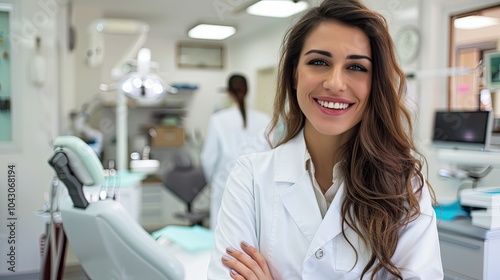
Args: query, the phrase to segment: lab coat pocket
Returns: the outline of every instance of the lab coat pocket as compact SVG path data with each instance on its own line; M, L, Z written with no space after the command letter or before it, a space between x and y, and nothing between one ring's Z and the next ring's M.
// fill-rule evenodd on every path
M334 242L335 246L335 271L342 274L345 273L344 277L349 276L349 278L341 278L344 279L359 279L367 260L366 255L363 244L359 237L350 230L345 231L349 241L349 243L341 233L336 237ZM357 263L356 260L356 253L353 248L354 247L357 252Z

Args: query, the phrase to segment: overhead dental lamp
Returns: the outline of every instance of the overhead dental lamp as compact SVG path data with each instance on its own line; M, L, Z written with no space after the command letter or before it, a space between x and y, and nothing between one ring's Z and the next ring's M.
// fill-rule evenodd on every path
M128 139L127 116L128 113L127 98L131 98L141 104L148 104L155 103L162 99L166 93L177 94L177 89L168 85L157 75L150 71L151 57L151 52L148 48L143 48L138 52L137 63L137 72L132 72L123 76L118 83L118 91L116 116L117 128L116 142L117 148L117 171L127 169L128 155Z
M128 109L127 98L131 98L141 104L149 104L156 103L162 99L166 93L177 93L177 89L168 85L157 75L152 72L151 55L151 51L146 48L141 48L146 40L149 27L146 23L134 20L122 19L100 19L91 23L89 27L90 37L90 46L87 53L87 64L91 67L96 67L102 63L104 56L104 40L103 36L105 33L138 35L135 41L124 57L118 61L111 71L111 76L119 82L112 85L101 85L100 89L106 91L117 89L118 93L116 104L116 169L119 171L127 169L128 155L128 142L127 119ZM136 66L136 70L131 62L137 56Z
M119 83L121 91L128 97L139 101L144 100L157 100L162 98L167 91L174 93L178 93L176 89L169 86L157 75L150 72L151 56L151 50L144 48L138 52L137 67L137 72L134 72L127 74L121 78Z

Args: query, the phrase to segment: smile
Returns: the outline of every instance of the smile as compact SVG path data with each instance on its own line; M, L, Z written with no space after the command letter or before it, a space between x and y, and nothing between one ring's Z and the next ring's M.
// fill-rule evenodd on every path
M316 102L323 107L331 109L342 110L343 110L349 107L351 105L347 103L336 102L332 102L320 100L316 99Z

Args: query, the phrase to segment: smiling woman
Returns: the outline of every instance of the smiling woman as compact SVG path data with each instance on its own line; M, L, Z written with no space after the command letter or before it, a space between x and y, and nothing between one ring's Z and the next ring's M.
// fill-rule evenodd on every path
M423 160L412 140L412 125L405 101L405 77L398 63L393 43L383 16L369 9L358 0L325 0L305 13L286 34L283 42L273 118L268 134L270 139L277 127L284 125L284 134L271 151L241 156L226 182L214 243L208 279L443 279L435 212L432 207L434 199L433 192L422 172Z
M319 24L309 35L305 43L296 69L297 91L297 101L306 118L305 131L311 133L317 133L324 135L338 136L347 139L351 137L354 126L361 121L370 91L372 77L371 52L368 38L360 29L333 21L326 21ZM315 145L314 140L320 137L310 137L307 144L311 146ZM333 161L330 165L320 167L330 170L333 169ZM335 44L339 40L344 41L346 44ZM325 184L330 185L327 177ZM333 38L331 34L337 34Z

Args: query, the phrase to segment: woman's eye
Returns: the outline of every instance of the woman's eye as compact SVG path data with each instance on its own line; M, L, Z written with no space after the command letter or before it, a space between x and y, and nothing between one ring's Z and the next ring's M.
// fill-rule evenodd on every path
M366 68L358 64L355 64L350 66L347 68L355 71L359 71L366 72L367 70Z
M328 64L324 61L319 59L315 59L308 62L310 63L307 64L312 65L314 65L323 66Z

